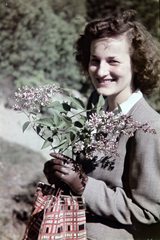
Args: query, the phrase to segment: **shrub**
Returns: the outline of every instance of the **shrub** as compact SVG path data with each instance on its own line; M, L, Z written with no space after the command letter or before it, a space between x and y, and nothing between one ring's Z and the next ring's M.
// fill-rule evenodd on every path
M23 85L34 86L47 83L58 83L64 87L70 87L81 91L81 89L85 80L80 74L75 62L73 54L74 51L72 46L75 39L84 25L85 19L81 16L76 15L76 18L70 19L70 21L66 21L66 14L60 13L57 15L54 13L49 0L29 0L31 1L16 0L8 3L6 6L4 2L0 4L1 11L0 18L0 29L1 33L0 38L0 68L4 76L11 76L16 86L19 87Z

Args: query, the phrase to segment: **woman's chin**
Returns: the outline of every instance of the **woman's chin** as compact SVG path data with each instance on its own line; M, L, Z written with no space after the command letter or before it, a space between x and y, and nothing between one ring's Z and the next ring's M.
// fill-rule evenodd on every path
M103 94L101 95L105 96L108 96L109 95L109 91L105 89L100 87L99 89L99 87L97 88L96 89L99 95Z

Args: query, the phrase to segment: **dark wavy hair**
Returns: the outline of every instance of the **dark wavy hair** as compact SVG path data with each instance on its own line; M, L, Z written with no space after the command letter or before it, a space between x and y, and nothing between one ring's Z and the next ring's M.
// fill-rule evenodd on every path
M80 66L85 75L89 75L88 70L89 63L90 57L90 50L91 42L96 39L108 37L117 37L121 35L126 34L127 37L130 44L130 56L133 64L134 76L134 83L135 89L139 88L143 93L147 95L152 93L157 90L160 78L160 70L159 65L160 61L158 44L146 29L143 25L135 21L134 20L136 13L133 9L125 12L119 17L106 18L94 20L88 23L85 28L84 33L76 40L75 45L76 50L75 54L76 60Z

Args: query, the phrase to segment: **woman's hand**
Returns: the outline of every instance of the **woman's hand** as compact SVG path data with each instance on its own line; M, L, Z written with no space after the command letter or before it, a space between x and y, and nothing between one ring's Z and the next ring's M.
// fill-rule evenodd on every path
M61 154L53 153L49 154L54 158L47 162L46 162L44 166L44 173L47 179L50 184L54 184L58 182L56 181L61 181L67 183L65 184L69 185L72 191L77 194L80 195L83 193L85 186L88 180L88 179L81 165L75 162L71 159Z

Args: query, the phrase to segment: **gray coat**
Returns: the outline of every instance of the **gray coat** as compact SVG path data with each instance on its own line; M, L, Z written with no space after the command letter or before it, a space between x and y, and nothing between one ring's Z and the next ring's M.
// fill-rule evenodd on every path
M133 116L134 120L142 123L147 121L150 125L156 129L157 134L145 133L139 130L135 133L134 137L122 136L119 141L118 150L120 154L120 157L112 157L109 161L105 168L101 164L94 168L84 162L84 167L89 179L83 194L87 209L87 231L88 239L103 240L109 240L150 239L160 239L160 228L159 224L160 218L160 115L149 106L145 100L142 97L131 109L128 114ZM88 106L97 99L97 92L91 95Z

